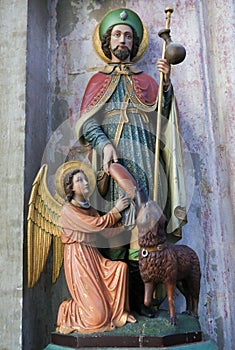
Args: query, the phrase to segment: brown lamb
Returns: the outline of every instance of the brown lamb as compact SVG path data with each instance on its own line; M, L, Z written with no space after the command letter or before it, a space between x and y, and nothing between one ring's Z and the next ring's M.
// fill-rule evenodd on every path
M159 206L153 201L149 201L142 205L138 213L137 219L138 235L140 249L139 256L139 267L141 276L145 286L144 301L144 305L151 306L154 289L157 283L161 283L165 286L168 300L170 318L169 320L172 325L176 325L176 316L174 304L174 297L176 286L182 293L186 300L186 313L198 317L198 307L200 288L200 280L201 276L199 259L194 250L185 245L177 245L166 242L166 220Z

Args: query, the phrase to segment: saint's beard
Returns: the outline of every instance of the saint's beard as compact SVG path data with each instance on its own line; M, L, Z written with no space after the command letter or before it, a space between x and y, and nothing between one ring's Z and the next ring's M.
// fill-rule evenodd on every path
M121 49L120 49L117 47L113 49L111 49L111 51L115 57L117 57L121 61L125 61L130 55L130 50L126 47L125 47Z

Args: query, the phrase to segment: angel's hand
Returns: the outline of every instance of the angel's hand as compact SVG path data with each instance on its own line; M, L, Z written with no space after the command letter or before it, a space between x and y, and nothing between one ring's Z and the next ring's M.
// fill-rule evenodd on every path
M120 212L127 208L130 204L130 199L128 197L122 196L121 196L117 201L115 206L118 211Z

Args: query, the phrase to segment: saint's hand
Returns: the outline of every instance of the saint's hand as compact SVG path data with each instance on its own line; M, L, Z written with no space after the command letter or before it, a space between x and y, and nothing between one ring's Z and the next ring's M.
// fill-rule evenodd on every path
M103 166L104 170L108 175L109 173L109 167L112 161L114 162L118 162L118 159L116 151L112 144L108 144L104 147L103 152Z
M163 82L165 87L169 87L170 83L170 77L171 67L169 63L168 63L166 59L159 59L157 63L157 68L159 72L163 73Z
M120 212L127 208L128 207L130 203L130 199L127 197L121 196L117 201L115 206L118 211Z

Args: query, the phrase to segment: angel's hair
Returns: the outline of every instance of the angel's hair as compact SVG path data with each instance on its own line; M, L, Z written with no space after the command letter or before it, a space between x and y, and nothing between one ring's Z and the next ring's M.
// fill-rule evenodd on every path
M78 173L82 173L85 177L87 180L87 177L83 170L79 169L75 169L66 176L64 182L64 186L65 192L67 199L69 202L73 199L74 193L73 189L72 191L73 185L73 177Z

